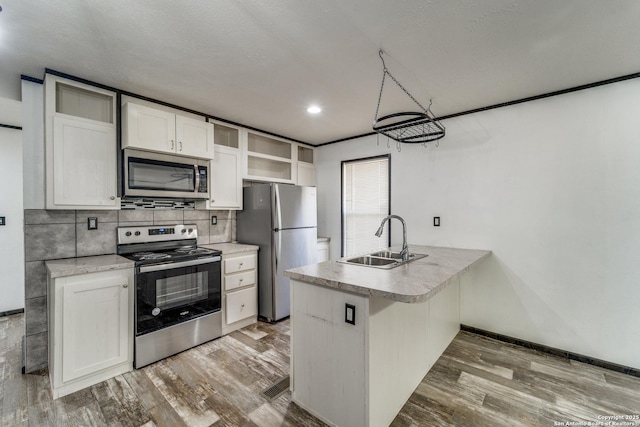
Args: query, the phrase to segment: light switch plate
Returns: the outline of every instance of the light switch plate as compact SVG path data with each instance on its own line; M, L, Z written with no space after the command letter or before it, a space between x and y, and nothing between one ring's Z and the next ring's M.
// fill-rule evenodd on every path
M355 325L355 312L356 308L355 305L349 304L345 304L345 322L350 324Z
M435 227L439 227L440 225L440 217L433 217L433 224Z
M88 230L97 230L98 228L98 218L96 217L88 217Z
M212 216L211 219L211 225L216 225L217 223L217 216Z
M0 216L0 226L5 226L6 224L6 217L4 216Z

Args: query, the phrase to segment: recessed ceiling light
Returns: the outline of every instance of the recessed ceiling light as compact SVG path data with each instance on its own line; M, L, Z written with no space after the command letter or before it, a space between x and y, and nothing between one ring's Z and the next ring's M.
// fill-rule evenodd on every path
M307 108L307 112L311 114L317 114L321 112L322 110L319 106L315 105L312 105Z

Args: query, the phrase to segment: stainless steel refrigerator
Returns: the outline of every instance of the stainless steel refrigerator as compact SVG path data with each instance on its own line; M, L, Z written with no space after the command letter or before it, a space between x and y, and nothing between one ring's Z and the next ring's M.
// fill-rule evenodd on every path
M239 243L259 245L258 260L258 281L259 315L269 321L277 321L290 315L290 289L289 278L284 276L284 271L288 269L316 263L317 249L317 211L316 188L274 183L270 184L257 184L243 189L243 211L237 212L237 239Z

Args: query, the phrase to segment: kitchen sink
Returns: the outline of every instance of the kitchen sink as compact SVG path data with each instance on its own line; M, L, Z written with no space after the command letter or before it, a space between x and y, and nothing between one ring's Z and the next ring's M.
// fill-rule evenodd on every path
M350 258L342 258L336 262L385 269L391 269L399 266L427 256L426 254L419 254L411 253L409 256L409 260L403 262L400 252L397 252L389 250L385 250Z
M383 250L385 251L380 251L369 254L370 256L383 258L394 259L401 259L401 253L388 250Z
M380 267L385 267L391 264L396 263L396 260L392 259L375 257L375 256L366 255L363 256L347 259L344 261L345 263L362 265Z

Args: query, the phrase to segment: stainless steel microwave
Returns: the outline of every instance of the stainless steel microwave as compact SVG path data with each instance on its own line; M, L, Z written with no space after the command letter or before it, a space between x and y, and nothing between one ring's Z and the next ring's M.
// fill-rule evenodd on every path
M125 197L171 198L190 199L209 199L208 173L209 161L204 159L182 157L154 152L130 149L124 149L124 175L123 184Z

